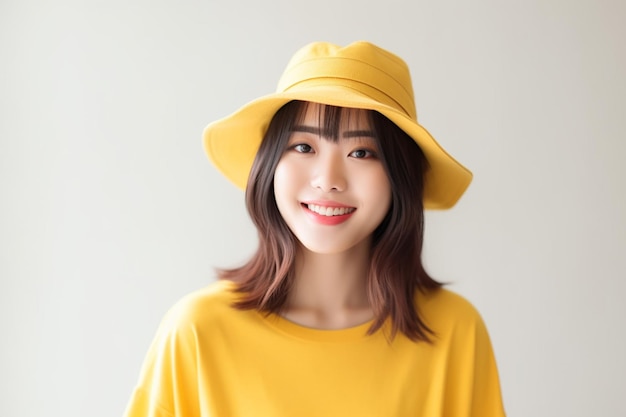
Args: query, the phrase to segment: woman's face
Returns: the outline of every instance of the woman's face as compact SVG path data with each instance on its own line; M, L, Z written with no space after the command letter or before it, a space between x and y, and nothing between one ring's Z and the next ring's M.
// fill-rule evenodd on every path
M308 104L302 122L293 128L287 147L276 168L274 179L274 191L278 208L285 222L302 245L313 252L326 254L341 253L363 244L369 245L372 233L382 221L389 209L391 200L391 187L382 162L378 157L379 151L366 110L344 109L339 126L337 142L325 136L320 125L322 106L315 104Z

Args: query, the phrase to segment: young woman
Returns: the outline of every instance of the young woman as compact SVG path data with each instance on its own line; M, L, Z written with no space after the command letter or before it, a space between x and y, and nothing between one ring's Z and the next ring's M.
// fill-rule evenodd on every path
M182 299L166 314L146 358L137 387L126 412L126 417L311 416L474 416L479 417L504 416L496 366L487 331L477 311L465 299L444 288L427 274L421 263L424 208L448 208L454 205L471 182L471 173L457 162L417 123L409 70L400 58L367 42L357 42L344 48L325 43L310 44L295 55L282 76L277 93L260 98L226 118L210 124L204 132L205 149L216 168L245 191L248 209L259 233L259 251L242 267L219 271L219 281Z

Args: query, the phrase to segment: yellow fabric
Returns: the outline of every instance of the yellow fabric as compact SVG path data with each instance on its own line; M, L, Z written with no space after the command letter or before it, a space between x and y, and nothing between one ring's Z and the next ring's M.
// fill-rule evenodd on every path
M144 363L139 382L126 411L126 417L281 417L334 416L495 417L504 416L496 365L486 329L478 313L465 299L447 290L440 290L427 296L420 295L418 300L423 317L437 334L434 344L414 343L400 334L390 343L382 331L370 336L364 335L370 323L343 330L320 330L305 328L274 315L265 316L255 311L237 311L229 306L233 299L232 283L220 281L185 297L170 310L162 322Z

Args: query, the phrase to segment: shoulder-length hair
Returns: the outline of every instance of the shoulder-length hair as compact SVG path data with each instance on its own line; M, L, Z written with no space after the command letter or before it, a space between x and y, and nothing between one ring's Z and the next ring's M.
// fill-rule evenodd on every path
M387 173L392 188L392 201L388 212L373 234L369 271L367 279L367 294L374 313L374 320L367 333L372 334L382 327L389 318L391 322L391 338L399 331L414 341L428 341L433 333L423 321L419 314L415 296L417 291L425 292L441 287L440 283L431 278L424 269L421 258L424 226L423 200L424 178L427 168L427 161L418 145L407 134L378 112L367 111L380 149L380 157ZM294 265L298 242L280 215L274 196L274 175L276 167L286 148L293 127L301 122L308 102L292 101L283 106L272 119L258 151L249 176L246 192L247 209L258 231L259 245L255 254L242 267L218 270L219 278L232 280L238 283L237 291L243 295L233 306L239 309L255 309L268 313L279 313L284 306L294 277ZM330 133L329 138L336 141L343 108L323 105L322 131Z

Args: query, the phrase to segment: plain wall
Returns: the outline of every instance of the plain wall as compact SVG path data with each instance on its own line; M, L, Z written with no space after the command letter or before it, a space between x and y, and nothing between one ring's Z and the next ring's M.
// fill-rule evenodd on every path
M214 266L232 266L244 260L256 247L256 234L245 213L242 193L219 175L202 152L201 133L206 124L224 116L255 97L272 92L287 61L296 50L310 41L323 40L341 44L368 39L402 56L411 66L420 122L458 159L475 171L475 181L455 209L427 214L425 261L431 273L474 302L488 324L498 361L508 416L625 416L626 334L625 318L626 170L620 162L626 153L626 25L626 3L620 0L448 1L178 1L1 1L0 6L0 350L0 416L120 416L137 379L141 362L163 313L181 296L214 280Z

